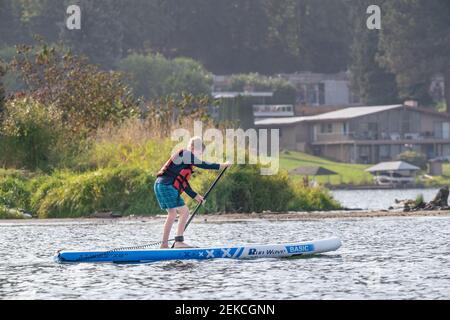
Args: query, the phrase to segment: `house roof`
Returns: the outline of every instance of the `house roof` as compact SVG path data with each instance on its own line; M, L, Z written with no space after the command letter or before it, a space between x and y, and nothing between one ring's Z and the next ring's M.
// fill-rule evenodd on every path
M331 170L318 166L312 166L310 167L299 167L288 172L291 174L294 175L317 176L336 175L337 175L337 173Z
M284 125L295 124L304 121L304 120L309 117L284 117L280 118L269 118L260 120L256 120L255 123L256 126L273 125Z
M403 107L403 105L387 105L385 106L374 106L352 107L330 112L325 113L313 116L296 117L276 118L268 118L263 120L255 121L255 125L259 126L270 125L286 125L295 124L306 121L314 121L337 120L343 120L356 118L376 113L399 108Z
M383 162L376 165L365 170L365 171L370 172L392 171L404 171L409 170L418 171L421 169L418 167L410 164L406 162L401 161L397 161L395 162Z
M314 116L307 117L306 121L330 120L340 120L351 119L376 113L403 107L403 105L398 105L375 106L365 107L352 107L339 110L318 115Z
M271 97L273 96L273 92L213 92L212 95L215 99L228 98L235 98L239 96L250 97Z

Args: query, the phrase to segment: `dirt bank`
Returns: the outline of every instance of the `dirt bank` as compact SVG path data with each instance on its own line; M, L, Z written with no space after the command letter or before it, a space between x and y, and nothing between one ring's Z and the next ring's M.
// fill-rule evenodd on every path
M306 220L329 219L367 218L388 217L402 217L425 216L450 216L450 211L420 211L407 213L405 212L383 211L331 211L329 212L306 212L284 213L244 214L232 214L208 216L201 216L202 219L206 218L209 221L232 221L241 220L243 221L259 219L272 220L276 221L279 220Z
M218 214L200 215L195 218L194 222L228 222L251 221L259 220L280 221L287 221L294 220L298 221L307 220L330 219L372 218L385 217L428 217L432 216L443 217L450 217L450 211L425 211L409 212L387 211L331 211L327 212L301 212L277 213ZM134 216L118 218L89 218L67 219L34 219L12 220L0 220L0 224L10 224L59 223L75 222L84 223L88 223L104 221L140 221L147 222L164 220L166 215L158 215L156 216Z

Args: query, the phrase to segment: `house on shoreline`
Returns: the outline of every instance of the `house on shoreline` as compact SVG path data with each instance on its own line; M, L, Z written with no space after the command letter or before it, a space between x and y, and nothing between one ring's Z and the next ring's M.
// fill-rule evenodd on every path
M280 149L284 149L304 152L342 162L368 164L394 160L397 155L405 151L411 150L425 154L429 159L450 155L450 115L422 108L412 105L400 105L352 107L312 116L269 118L255 121L256 128L280 129Z
M351 106L359 103L359 99L356 94L352 91L350 83L350 74L346 72L342 72L335 74L326 74L307 72L298 72L296 73L278 75L289 82L295 87L297 92L296 99L296 106L306 106L315 107L324 106L333 107Z
M273 77L283 79L292 85L296 89L295 102L295 113L302 113L302 107L313 108L331 107L335 109L344 107L353 106L359 103L359 97L352 89L350 83L350 75L346 72L342 72L335 74L326 74L307 72L298 72L287 74L280 74ZM213 82L212 91L216 93L226 92L230 89L232 81L232 75L213 75ZM255 92L256 88L250 85L243 89L246 91Z

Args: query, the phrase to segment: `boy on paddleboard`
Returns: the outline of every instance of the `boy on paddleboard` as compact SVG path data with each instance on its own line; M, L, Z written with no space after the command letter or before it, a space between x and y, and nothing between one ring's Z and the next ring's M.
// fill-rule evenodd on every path
M181 196L184 191L190 197L200 203L203 203L204 197L193 191L189 184L189 180L193 172L193 167L197 167L202 169L217 170L230 166L230 163L225 163L219 164L202 161L200 159L205 147L200 137L194 137L189 142L187 148L179 151L172 156L165 164L158 173L154 186L154 191L161 209L166 210L168 214L164 227L163 238L161 248L168 248L168 242L171 229L178 213L179 218L175 240L175 248L189 248L190 246L184 243L184 239L183 235L187 221L189 217L189 210Z

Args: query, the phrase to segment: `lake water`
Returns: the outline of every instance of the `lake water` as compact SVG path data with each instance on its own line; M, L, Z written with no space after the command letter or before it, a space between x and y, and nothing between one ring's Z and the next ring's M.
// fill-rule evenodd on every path
M345 207L350 208L360 208L366 210L386 210L395 204L395 199L403 200L406 199L416 199L417 196L421 194L424 196L424 200L427 202L431 201L436 195L439 189L397 189L375 190L337 190L331 191L332 195Z
M103 249L147 243L158 239L162 226L162 221L139 221L123 220L76 222L26 222L14 224L0 222L0 299L381 299L450 299L450 218L434 217L412 217L408 218L339 219L308 221L269 222L265 221L215 223L197 222L192 224L186 235L190 243L197 245L222 245L246 243L274 243L316 239L332 236L339 236L344 244L338 251L310 258L290 259L231 260L177 261L137 265L91 264L60 265L54 262L52 256L59 249Z

